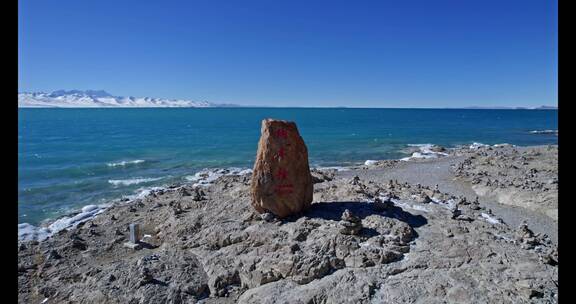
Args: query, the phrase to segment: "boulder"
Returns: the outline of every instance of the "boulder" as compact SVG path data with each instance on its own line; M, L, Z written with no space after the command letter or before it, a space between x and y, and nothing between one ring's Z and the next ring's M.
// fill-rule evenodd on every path
M309 207L313 198L313 180L309 168L307 148L294 122L270 119L262 120L261 133L251 183L252 206L260 214L269 212L280 218L299 213Z

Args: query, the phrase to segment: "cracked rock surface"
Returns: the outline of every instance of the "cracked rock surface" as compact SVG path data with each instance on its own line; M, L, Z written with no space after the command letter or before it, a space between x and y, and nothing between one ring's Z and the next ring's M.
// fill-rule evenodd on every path
M467 157L456 167L456 176L470 182L474 191L479 195L486 196L491 196L500 203L526 208L544 214L556 221L558 220L558 145L519 148L508 145L494 147L481 147L474 151L463 149L456 152Z

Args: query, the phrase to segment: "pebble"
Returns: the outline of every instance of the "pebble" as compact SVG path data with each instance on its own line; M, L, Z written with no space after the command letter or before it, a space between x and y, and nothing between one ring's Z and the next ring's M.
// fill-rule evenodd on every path
M341 217L342 220L345 221L356 223L358 223L361 221L357 216L353 215L351 211L349 209L345 209Z
M140 280L139 285L142 286L149 283L153 280L153 277L150 271L147 267L143 267L140 276L141 277Z
M294 253L300 250L300 245L299 247L298 243L293 243L290 247L291 254L292 253Z
M193 200L195 201L199 201L206 200L204 191L203 190L199 188L195 188L194 191L194 195Z
M475 220L471 217L466 215L458 215L455 219L457 220L471 222Z
M71 245L71 247L79 250L85 250L87 249L87 245L82 241L78 239L73 239Z
M462 214L461 209L460 211L457 205L454 205L451 209L452 214L451 219L458 219L456 218Z
M381 199L378 197L375 198L373 203L372 206L373 210L379 212L386 211L392 208L393 207L393 203L390 198L391 197L386 196Z
M178 193L179 195L184 197L185 196L190 196L191 194L184 188L180 188L178 191Z
M55 249L50 249L46 255L46 259L49 260L57 260L62 258L62 257Z
M260 218L265 221L268 222L272 222L275 218L275 216L271 213L264 213L260 215Z
M361 179L357 176L354 176L350 182L350 184L355 185L359 184L360 180Z
M428 195L424 194L418 199L417 203L423 204L427 204L433 201L431 199Z

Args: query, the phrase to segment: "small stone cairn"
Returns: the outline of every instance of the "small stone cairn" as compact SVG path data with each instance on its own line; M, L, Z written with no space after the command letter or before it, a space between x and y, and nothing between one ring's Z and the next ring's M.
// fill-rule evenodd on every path
M472 205L471 209L474 210L479 210L481 209L479 201L479 197L477 195L472 203Z
M339 223L342 228L340 229L340 233L346 235L358 235L362 228L362 226L361 219L356 216L352 214L352 212L347 209L342 213L341 220Z
M523 221L518 228L516 232L516 236L517 242L521 244L522 248L527 249L532 249L537 245L539 244L538 238L534 235L533 231L529 229L527 224L526 221Z

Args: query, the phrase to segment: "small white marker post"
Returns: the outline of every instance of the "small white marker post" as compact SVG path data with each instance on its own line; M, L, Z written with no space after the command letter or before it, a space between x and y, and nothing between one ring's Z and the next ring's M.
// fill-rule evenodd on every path
M129 242L125 242L124 245L125 246L132 249L137 250L141 249L142 247L139 240L140 240L140 229L139 224L135 223L133 223L129 225Z

